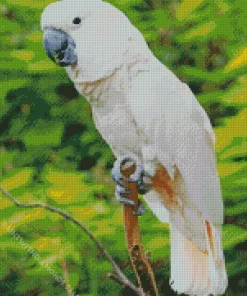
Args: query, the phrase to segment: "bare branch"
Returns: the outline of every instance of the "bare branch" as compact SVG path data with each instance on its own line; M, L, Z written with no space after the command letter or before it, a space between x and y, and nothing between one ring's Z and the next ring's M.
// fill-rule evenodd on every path
M99 241L96 238L88 229L88 228L68 213L60 209L54 207L47 204L39 203L31 203L33 204L26 203L22 203L15 199L5 188L1 187L0 186L0 191L11 201L17 206L19 207L28 208L43 208L49 211L54 212L58 214L64 218L72 222L84 231L92 240L100 251L111 264L116 276L119 280L120 283L125 286L128 287L135 292L138 296L142 296L143 295L140 288L137 287L129 281L129 279L125 276L112 257Z
M72 290L69 282L69 275L67 266L66 261L64 258L62 261L62 265L64 276L65 283L66 287L66 289L68 296L73 296Z
M137 212L138 204L138 190L136 182L128 182L129 178L134 174L137 169L135 163L133 166L133 161L130 161L130 166L127 161L126 163L120 166L120 171L122 175L122 182L129 193L129 197L135 204L134 209L126 205L123 206L124 214L124 220L125 230L127 245L129 253L133 268L136 274L139 284L143 291L144 295L155 296L159 295L156 282L152 268L150 263L147 257L144 252L141 237L141 233L138 218L138 216L133 214L133 209Z

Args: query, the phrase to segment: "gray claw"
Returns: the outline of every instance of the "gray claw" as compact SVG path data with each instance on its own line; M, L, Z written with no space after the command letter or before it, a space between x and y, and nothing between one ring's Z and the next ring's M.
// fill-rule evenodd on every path
M138 207L137 211L132 211L133 215L141 216L142 215L146 212L146 208L145 207L140 201L139 199L138 201Z
M112 170L111 175L114 181L123 186L120 180L123 179L123 177L121 173L121 165L123 165L130 166L135 165L136 167L135 173L128 179L125 178L128 182L137 182L140 178L143 168L137 155L133 154L128 154L118 158L115 162Z
M123 195L127 195L131 192L128 191L124 188L118 185L117 185L115 193L116 197L118 201L127 205L129 205L133 206L135 204L134 201L128 198L123 196Z
M115 162L113 168L111 172L112 179L120 186L124 188L124 183L123 185L122 180L127 180L125 181L137 183L138 187L138 193L142 194L146 194L148 192L152 189L152 184L150 176L145 172L143 166L140 161L137 155L133 154L128 154L118 158ZM129 178L124 178L121 173L121 165L126 165L124 166L129 167L135 164L136 168L135 173Z
M115 193L117 200L118 201L126 205L130 206L134 206L135 204L135 202L131 199L127 197L130 192L123 187L120 186L122 185L118 185L117 184ZM146 211L145 207L144 206L141 202L142 201L138 200L138 208L135 212L134 209L132 212L133 214L138 216L143 215Z
M151 179L149 175L145 174L145 172L143 172L138 182L138 193L142 194L146 194L148 192L152 189L152 183Z
M111 176L112 178L119 186L124 187L124 184L120 181L124 178L123 177L121 173L119 168L119 172L114 166L111 172Z

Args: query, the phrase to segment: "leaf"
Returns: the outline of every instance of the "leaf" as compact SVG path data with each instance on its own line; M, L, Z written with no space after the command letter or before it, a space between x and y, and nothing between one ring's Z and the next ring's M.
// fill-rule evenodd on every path
M34 221L38 219L44 219L46 216L46 214L44 210L42 209L29 209L25 211L25 210L20 211L7 218L5 216L5 220L1 226L0 231L0 233L1 235L9 232L24 224L26 224Z
M61 261L64 257L64 253L62 249L60 250L56 250L56 252L52 253L53 254L46 257L43 257L41 261L40 262L41 266L48 266L50 267L58 261L60 261L61 263Z
M77 219L80 221L89 220L96 216L98 212L94 209L93 209L91 205L89 206L83 206L85 207L79 206L72 206L68 207L68 211Z
M233 87L226 92L222 97L223 102L235 105L235 104L240 105L242 106L247 105L247 75L244 75L239 77Z
M36 54L32 51L28 50L14 50L16 51L12 51L11 50L10 55L13 57L24 61L27 62L31 61L35 55Z
M225 163L218 163L217 168L219 174L221 178L229 176L237 172L247 165L244 163L231 162L227 162Z
M0 182L0 186L5 188L6 190L10 190L25 185L30 179L32 175L33 171L33 169L27 168L25 169L23 169L19 172L10 177L5 179Z
M13 159L18 155L18 152L15 151L11 152L13 151L8 151L0 148L0 169L2 170L7 168L8 170L8 166L10 169L12 166Z
M80 203L83 199L84 205L88 198L93 192L93 187L89 186L82 182L82 176L77 173L68 173L62 172L56 171L58 172L51 172L45 177L47 181L53 184L53 186L47 190L47 195L57 202L59 204L70 204L76 201Z
M204 0L192 0L194 1L188 0L183 0L181 4L179 6L176 12L176 18L181 21L182 20L190 16L190 14L204 2Z
M27 84L30 81L27 79L10 79L7 81L1 81L0 96L0 102L1 110L2 108L2 106L6 105L6 101L4 99L7 93L11 90L19 88ZM2 113L2 109L1 111L1 113Z
M247 212L247 200L243 202L238 202L236 205L229 207L228 206L225 210L225 215L230 216L238 216L244 214L246 214Z
M0 201L1 201L0 204L0 210L2 210L9 207L13 206L13 203L9 200L6 198L1 198Z
M233 139L230 146L223 150L222 153L220 153L219 157L221 161L226 160L232 160L236 162L234 163L238 163L241 162L241 158L244 162L245 157L247 157L247 138L237 137L238 138L233 138Z
M170 244L169 237L164 235L162 236L157 236L156 234L156 237L150 239L149 235L145 238L143 239L146 240L148 236L149 237L149 241L145 244L145 249L153 254L153 258L157 258L157 257L161 258L165 256L168 256L170 251Z
M192 41L197 39L201 41L202 42L206 37L207 39L207 35L213 31L216 27L216 22L214 21L210 21L209 23L203 24L192 29L187 33L184 35L180 37L180 41L182 37L186 41Z
M4 18L1 17L0 33L1 35L4 34L4 35L6 34L10 34L19 33L21 29L20 25L18 23L8 20L10 19Z
M223 245L224 249L230 249L234 247L236 245L247 240L247 230L235 225L224 225L223 230Z
M116 233L116 227L115 227L111 225L108 224L110 223L106 220L105 222L101 221L100 224L96 223L97 224L98 224L97 230L94 230L94 234L97 236L104 236L102 237L108 236L110 237L115 235ZM97 211L96 213L95 217L97 215Z
M56 171L49 171L46 177L47 182L48 181L56 185L61 186L61 185L64 186L71 184L73 184L70 186L75 186L75 184L77 184L81 182L82 177L80 174L76 173L71 173Z
M35 0L24 0L26 1L18 0L7 0L8 3L17 6L22 6L32 8L42 9L46 7L46 6L54 1L51 0L41 0L43 1Z
M218 127L215 129L216 139L216 151L219 152L223 150L226 146L230 145L234 138L237 137L247 137L247 108L246 108L242 111L236 116L230 119L226 120L226 123L224 127Z
M220 70L219 70L212 72L207 71L204 69L198 68L200 67L184 66L183 65L178 69L177 73L181 75L185 76L188 81L193 80L197 82L200 81L206 81L216 83L218 84L223 83L231 79L232 78L232 74L228 73L230 74L223 75L222 71Z
M18 70L22 70L26 68L26 62L23 62L25 61L14 58L9 59L3 58L5 59L0 58L0 70L14 70L14 72Z
M79 274L74 272L69 272L69 279L68 281L72 289L75 289L77 286L79 282L80 278Z
M26 146L38 146L43 145L56 146L60 144L63 131L63 123L61 122L53 122L53 123L43 120L38 120L32 127L28 129L22 134L21 138L24 142Z
M225 0L218 0L217 3L218 8L220 12L220 14L224 14L231 8L228 4L223 1Z
M35 31L37 32L33 32L26 36L26 40L33 42L38 43L40 44L42 41L43 37L43 33L39 31Z
M239 165L239 170L236 171L229 175L222 178L221 181L222 189L224 197L224 199L229 201L231 205L240 202L242 202L246 200L247 183L247 177L246 179L247 173L247 165L245 162L243 167L240 163Z
M227 72L231 71L244 66L247 65L247 47L245 47L241 49L230 62L226 67L225 70Z
M41 237L32 244L33 248L37 249L39 251L53 251L61 248L61 239L58 237L53 238L49 237L42 236L44 237Z
M155 27L156 28L152 30L152 34L156 35L157 34L156 30L163 27L169 27L167 26L171 25L171 20L168 13L163 9L156 9L152 11L151 14L153 16L154 20L152 23ZM150 27L150 23L149 26L147 27Z
M48 70L54 70L56 69L57 71L57 66L52 62L47 59L48 60L42 60L35 63L31 64L28 66L28 70L31 72L46 72Z

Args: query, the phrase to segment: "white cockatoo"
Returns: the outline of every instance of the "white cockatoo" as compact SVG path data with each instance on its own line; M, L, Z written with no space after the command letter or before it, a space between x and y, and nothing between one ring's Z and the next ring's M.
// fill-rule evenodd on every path
M64 66L76 88L91 104L95 123L103 138L107 141L116 157L122 159L128 154L143 165L143 171L139 176L138 184L144 193L144 198L150 208L160 221L170 223L171 259L171 269L170 284L172 289L180 293L198 296L223 294L227 286L227 277L222 246L223 203L216 165L214 146L215 140L213 131L208 117L187 85L183 83L153 55L140 32L135 28L124 14L109 3L98 0L64 0L50 4L45 8L41 20L41 26L44 33L44 46L50 58L58 65ZM120 201L131 204L124 189L120 188L116 193ZM151 178L152 187L145 191L145 183L142 178L145 174ZM138 209L138 214L143 213L143 206Z

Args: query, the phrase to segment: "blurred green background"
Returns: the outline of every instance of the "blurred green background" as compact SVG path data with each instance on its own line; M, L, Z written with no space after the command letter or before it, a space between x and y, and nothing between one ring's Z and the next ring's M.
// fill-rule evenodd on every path
M39 27L39 21L43 8L52 1L48 0L1 0L0 11L0 184L21 201L30 202L40 200L65 210L87 225L106 247L128 277L135 281L135 277L130 265L125 245L121 206L114 199L114 185L109 176L110 170L114 160L111 151L96 130L91 115L90 107L84 98L78 95L63 69L58 68L46 57L42 44L42 34ZM229 287L225 295L247 295L247 94L247 0L125 0L121 1L113 0L111 2L127 14L133 24L140 29L154 54L182 80L188 84L209 115L217 137L218 170L220 175L225 205L224 246L229 278ZM101 256L92 242L79 229L56 214L52 214L41 209L22 209L16 207L0 194L0 213L1 217L0 238L0 296L36 296L70 295L41 264L45 264L62 277L66 276L63 266L67 267L69 284L77 295L131 295L131 293L106 277L111 268L110 264ZM145 250L151 252L151 259L161 295L174 295L169 288L169 230L167 225L160 223L149 210L140 220ZM9 234L9 229L14 229L27 245L39 255L40 259L36 260L19 241Z

